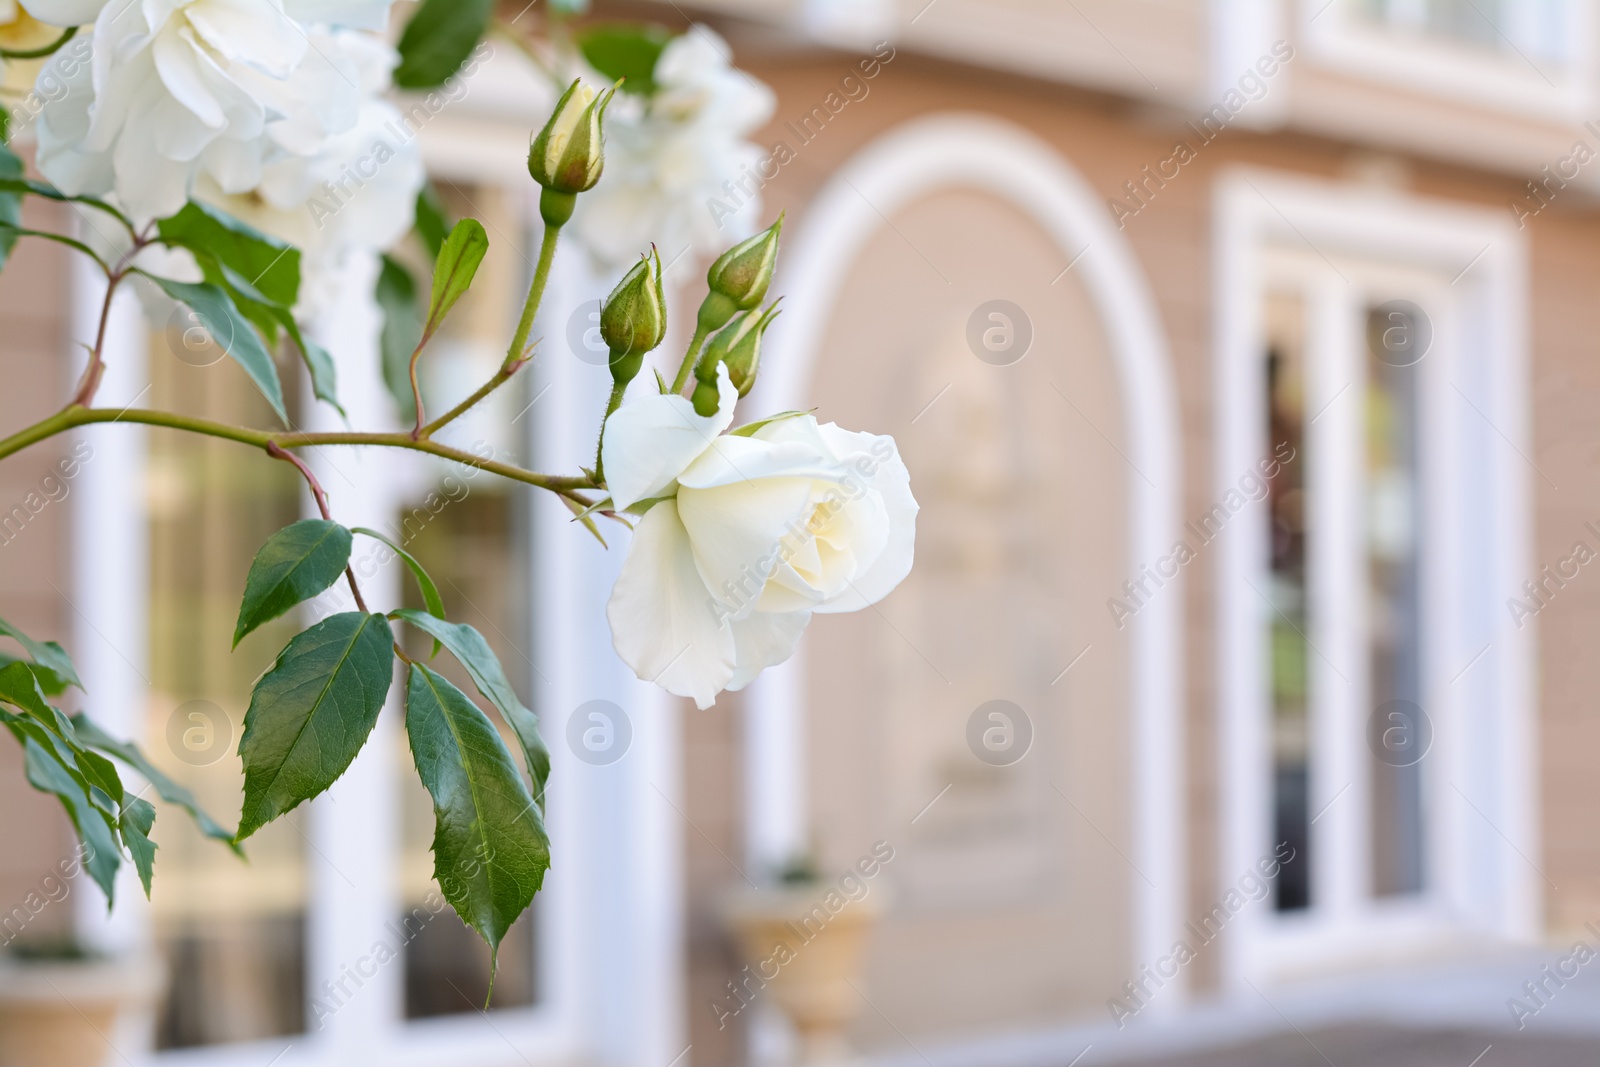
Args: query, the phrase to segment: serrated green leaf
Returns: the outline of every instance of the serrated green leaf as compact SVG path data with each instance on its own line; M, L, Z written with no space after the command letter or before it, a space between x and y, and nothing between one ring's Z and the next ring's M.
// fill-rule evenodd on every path
M444 895L460 917L483 937L495 958L504 933L529 906L549 867L549 842L537 806L493 724L476 705L446 679L421 664L413 663L408 676L406 726L416 768L435 805L436 830L433 842L435 876Z
M61 801L81 840L86 847L85 867L107 897L108 904L114 900L115 875L121 861L121 851L114 819L90 800L88 784L76 769L68 766L55 751L17 722L7 722L22 743L25 751L25 769L28 782L36 789L56 795Z
M416 282L407 269L392 257L384 255L376 287L375 300L383 316L383 323L380 335L381 367L384 384L397 404L402 422L412 422L415 417L415 406L409 379L409 359L422 338L423 324L417 301L418 297Z
M0 667L15 663L23 663L32 671L41 690L47 697L58 697L64 694L70 684L54 671L11 654L0 652Z
M281 383L275 364L252 323L243 314L225 289L215 283L186 283L160 277L141 271L173 299L188 306L199 318L213 340L245 370L284 423L288 423Z
M322 519L307 519L292 524L274 533L258 552L249 570L233 641L235 648L242 638L263 624L279 617L298 604L319 594L335 583L348 565L352 542L351 532L340 524Z
M47 669L70 685L82 690L83 686L76 673L70 657L60 645L54 642L40 642L33 639L4 619L0 617L0 633L15 640L24 648L35 663Z
M445 617L445 608L437 586L418 560L393 540L378 531L364 527L353 527L352 531L379 541L392 550L409 568L422 594L428 612L442 619ZM434 643L433 654L437 654L440 644L437 638Z
M532 794L542 806L550 769L550 755L540 733L537 716L521 703L496 656L482 635L470 625L451 623L414 609L401 609L393 614L444 645L466 670L481 694L496 707L517 736L533 783Z
M444 205L434 184L429 180L423 186L418 195L415 208L415 230L430 258L437 260L451 227Z
M646 96L653 95L658 89L653 73L662 52L674 37L670 32L657 25L629 23L604 23L584 28L573 36L586 61L597 71L613 82L623 78L622 91Z
M148 900L151 893L154 857L157 846L149 838L157 814L153 805L137 797L130 797L122 809L119 820L122 838L132 858Z
M71 719L79 738L84 745L112 755L131 767L151 783L164 801L186 809L204 835L226 844L236 852L242 855L235 841L235 834L222 826L201 808L192 793L159 770L137 746L130 742L121 741L106 733L85 715L80 713Z
M245 769L244 800L237 840L244 840L266 823L325 791L349 767L375 725L391 682L393 659L392 635L384 616L356 612L333 615L293 638L272 667L255 685L239 748Z
M270 302L291 308L298 299L301 277L301 253L293 246L258 231L236 218L208 205L190 201L175 215L158 221L157 230L163 243L214 259L243 277Z
M0 700L20 709L52 735L52 745L58 740L62 742L68 759L79 743L70 720L58 709L48 703L29 664L15 661L0 669Z
M488 249L488 237L481 223L474 219L463 219L452 228L436 259L431 298L424 334L430 334L438 328L458 300L469 288Z
M428 89L441 85L460 69L488 29L494 6L493 0L424 0L402 33L398 46L401 60L392 77L396 86L409 89Z

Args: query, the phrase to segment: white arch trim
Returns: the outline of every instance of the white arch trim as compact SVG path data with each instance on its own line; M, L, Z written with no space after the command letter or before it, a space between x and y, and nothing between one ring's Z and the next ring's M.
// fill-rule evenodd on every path
M752 409L777 411L807 406L823 332L840 295L844 273L888 216L925 194L952 187L975 188L1011 202L1039 224L1086 286L1107 332L1121 387L1129 459L1144 477L1130 473L1130 569L1163 556L1177 539L1180 484L1179 416L1168 351L1154 301L1131 251L1094 189L1046 143L1013 124L982 114L950 113L917 119L886 134L851 159L808 206L781 266L779 282L788 306L804 310L773 336ZM1131 619L1132 788L1136 963L1153 963L1179 936L1185 887L1181 694L1182 584L1175 582ZM802 651L769 673L752 689L748 743L747 812L752 862L769 862L805 844Z

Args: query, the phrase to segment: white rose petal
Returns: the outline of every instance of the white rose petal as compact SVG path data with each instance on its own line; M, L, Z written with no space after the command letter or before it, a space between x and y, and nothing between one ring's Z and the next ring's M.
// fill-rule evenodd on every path
M614 495L613 454L628 485L623 497L669 495L645 514L607 610L618 654L637 674L707 707L722 689L741 689L766 668L790 657L813 612L855 611L884 597L911 569L917 506L893 438L818 425L810 415L781 418L748 435L725 435L708 442L685 435L682 398L652 397L624 404L626 443L606 455L606 476ZM608 423L606 447L616 426Z
M665 501L652 508L639 522L606 610L617 654L640 678L658 684L674 694L693 698L701 709L709 707L734 676L735 642L731 627L712 602L696 567L690 543L673 501Z
M738 397L724 366L718 366L719 411L707 418L696 413L691 402L681 396L655 394L629 399L607 419L601 453L602 464L615 509L624 510L639 501L664 494L680 474L731 424Z

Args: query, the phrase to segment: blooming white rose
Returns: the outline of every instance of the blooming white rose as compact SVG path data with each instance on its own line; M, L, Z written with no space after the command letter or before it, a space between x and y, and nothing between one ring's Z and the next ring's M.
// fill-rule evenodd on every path
M332 136L314 156L289 154L264 165L260 184L243 194L229 194L205 173L198 179L193 195L268 233L296 246L302 253L301 317L315 316L336 288L332 283L352 253L381 251L398 242L413 226L416 198L426 179L416 129L383 94L399 55L378 37L353 31L337 31L329 35L313 30L313 39L340 50L354 62L362 95L356 123L348 131Z
M639 522L606 611L617 653L638 676L708 708L723 689L737 690L792 654L812 614L859 610L885 597L911 571L917 509L904 464L891 437L851 432L804 415L780 417L749 432L726 434L738 396L724 368L719 368L720 411L709 418L697 415L689 401L677 395L650 395L629 400L607 420L601 460L616 509L655 499Z
M753 176L764 152L746 138L772 118L776 99L769 88L727 63L728 45L707 27L698 25L666 45L652 73L659 90L648 100L621 92L606 115L605 170L598 184L580 199L570 228L603 268L623 268L654 242L669 259L690 248L699 253L715 252L748 235L760 214L761 200ZM737 211L729 218L713 214L710 201L726 201L730 191L742 178L749 195L740 192Z
M227 195L249 192L261 183L267 165L288 155L316 156L331 137L354 128L362 111L361 75L355 60L322 25L336 19L366 26L385 21L391 0L347 0L326 7L293 0L231 0L27 0L38 17L71 25L96 8L92 64L78 66L66 90L47 100L37 123L40 170L68 194L113 195L135 218L167 216L182 207L201 174ZM302 26L295 13L317 20Z

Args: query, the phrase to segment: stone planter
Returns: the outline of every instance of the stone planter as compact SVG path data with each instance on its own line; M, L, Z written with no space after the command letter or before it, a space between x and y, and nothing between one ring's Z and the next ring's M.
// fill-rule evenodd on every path
M749 995L769 999L790 1021L799 1040L799 1062L805 1064L838 1063L852 1058L845 1031L861 1007L862 968L867 940L883 912L886 887L875 886L866 896L830 912L826 898L844 899L830 884L816 883L762 889L740 888L724 899L723 913L750 967L743 974Z
M43 960L0 959L0 1067L99 1067L122 1059L108 1042L116 1040L118 1020L129 1010L150 1007L161 989L162 971L152 960L101 959Z

